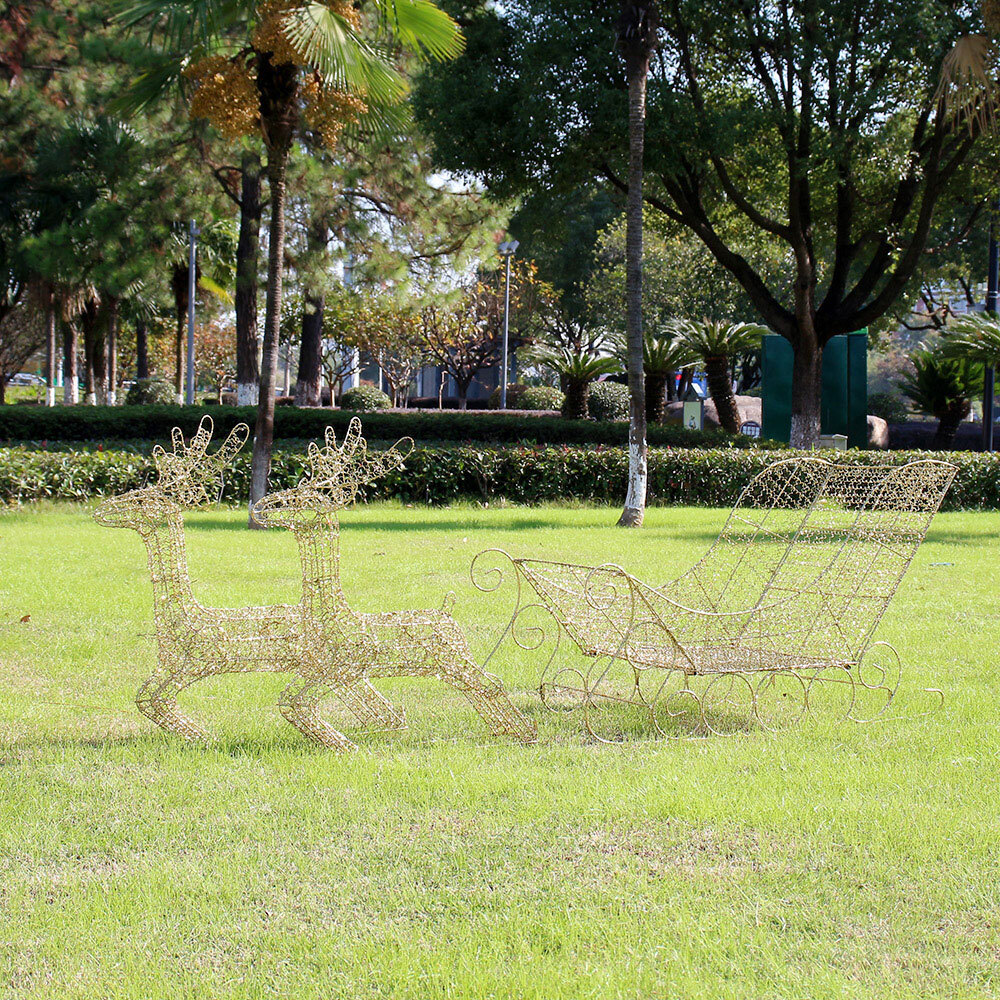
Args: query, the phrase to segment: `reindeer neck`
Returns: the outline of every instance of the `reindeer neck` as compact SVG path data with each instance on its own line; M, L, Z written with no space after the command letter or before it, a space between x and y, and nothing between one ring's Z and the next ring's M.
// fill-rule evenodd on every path
M166 523L140 533L146 546L154 599L154 617L159 620L177 613L187 613L195 603L192 595L189 577L182 512L170 515Z
M332 599L337 606L346 607L346 603L341 587L339 572L339 522L336 515L308 526L298 525L293 528L299 550L303 579L303 604L307 609L327 606Z

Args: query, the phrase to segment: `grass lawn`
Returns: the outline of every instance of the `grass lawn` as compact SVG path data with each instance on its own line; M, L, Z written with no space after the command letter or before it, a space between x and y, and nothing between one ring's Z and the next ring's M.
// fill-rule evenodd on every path
M181 698L215 733L208 746L189 746L151 726L131 703L135 690L154 665L149 580L139 537L97 527L82 508L49 507L0 514L0 997L25 998L543 998L1000 997L1000 740L997 736L1000 514L939 515L878 634L904 654L900 712L923 709L922 686L944 688L947 706L930 717L866 726L813 724L770 735L758 732L704 741L658 741L643 733L618 746L588 743L575 718L539 708L529 665L510 658L501 670L515 700L539 722L541 742L530 748L491 738L481 721L450 689L428 682L385 681L383 687L408 709L409 731L360 737L361 750L342 757L308 744L273 707L284 680L276 675L231 676L202 682ZM701 553L720 529L724 511L654 508L643 532L616 530L609 509L406 509L386 504L346 513L342 541L343 585L361 610L435 606L449 588L457 593L456 615L481 653L502 625L503 609L472 590L467 573L472 555L486 547L593 562L615 560L656 581L671 577ZM244 532L240 512L210 511L191 517L188 545L196 594L208 603L231 604L297 600L298 561L290 535Z

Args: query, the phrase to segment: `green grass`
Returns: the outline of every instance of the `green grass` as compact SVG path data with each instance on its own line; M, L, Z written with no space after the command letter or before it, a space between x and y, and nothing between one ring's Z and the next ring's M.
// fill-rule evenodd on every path
M42 401L45 397L45 386L26 386L12 385L8 384L5 393L5 403L9 405L14 404L22 400Z
M925 685L945 689L946 707L932 716L863 727L824 724L703 741L657 742L644 730L618 746L589 743L574 717L540 710L529 665L510 657L501 670L515 700L539 722L541 743L529 748L495 739L451 690L429 682L384 682L393 699L407 705L410 729L402 734L366 736L358 753L341 757L306 743L274 710L282 677L261 675L215 678L186 691L182 699L216 734L209 746L188 746L152 727L135 709L131 697L154 663L148 575L137 535L98 528L81 508L53 507L0 514L0 997L25 998L428 998L703 997L707 998L992 997L1000 995L1000 826L997 641L1000 599L996 514L939 515L878 634L904 652L901 712L921 710ZM615 560L656 581L685 568L715 536L725 515L716 510L653 509L643 532L616 531L613 512L600 509L430 509L376 506L346 514L342 543L344 587L359 610L434 606L449 588L476 650L484 652L503 619L467 582L470 558L486 546L592 562ZM192 518L189 547L196 594L207 602L233 604L296 599L297 560L290 536L241 531L238 512L207 512Z

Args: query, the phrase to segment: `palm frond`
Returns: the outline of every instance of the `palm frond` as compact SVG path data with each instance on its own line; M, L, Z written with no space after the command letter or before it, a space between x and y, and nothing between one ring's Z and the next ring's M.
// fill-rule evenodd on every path
M322 3L313 0L289 14L284 30L292 42L323 77L329 86L361 96L369 103L388 105L401 101L408 90L405 79L371 44L357 33L349 22Z
M940 342L940 349L943 356L949 358L967 358L994 367L1000 365L1000 319L992 314L968 314L950 322Z
M982 366L970 358L948 357L942 351L921 349L914 352L909 356L914 369L905 375L900 384L903 393L922 411L940 418L949 408L957 407L964 408L981 390L983 378Z
M946 56L943 62L936 97L941 103L946 114L954 118L959 127L967 127L971 132L995 130L996 125L997 107L1000 91L997 80L996 49L993 40L985 35L970 35L960 38Z
M456 22L429 0L377 0L380 24L396 41L419 57L426 59L445 60L457 57L464 50L464 39Z
M145 71L137 78L120 94L109 103L110 112L127 118L143 112L155 104L174 88L181 79L182 61L178 58L165 56L156 66Z
M228 303L233 303L233 298L229 291L209 277L205 275L201 275L197 281L198 288L208 292L221 301Z
M759 324L743 323L730 324L724 321L681 319L673 322L670 327L674 335L692 351L704 359L712 357L730 357L736 354L756 349L760 344L762 336L769 332L768 328Z

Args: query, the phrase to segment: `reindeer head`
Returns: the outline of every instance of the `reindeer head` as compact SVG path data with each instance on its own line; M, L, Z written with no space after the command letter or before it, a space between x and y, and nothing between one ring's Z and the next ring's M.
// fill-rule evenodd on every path
M223 471L246 442L250 431L246 424L237 424L219 450L212 453L207 451L213 432L213 421L207 416L202 419L190 444L186 446L179 427L172 430L173 451L168 452L158 445L152 453L157 472L157 481L155 485L106 499L99 504L94 513L96 522L109 527L126 527L143 532L148 532L164 524L172 515L216 501L221 490Z
M414 446L411 438L402 438L384 452L368 452L359 419L355 417L351 421L342 443L338 447L333 428L326 427L324 447L311 443L308 452L309 471L296 487L265 496L254 505L251 515L261 524L268 527L303 527L332 521L340 510L354 503L362 488L377 481L390 471L400 468Z

